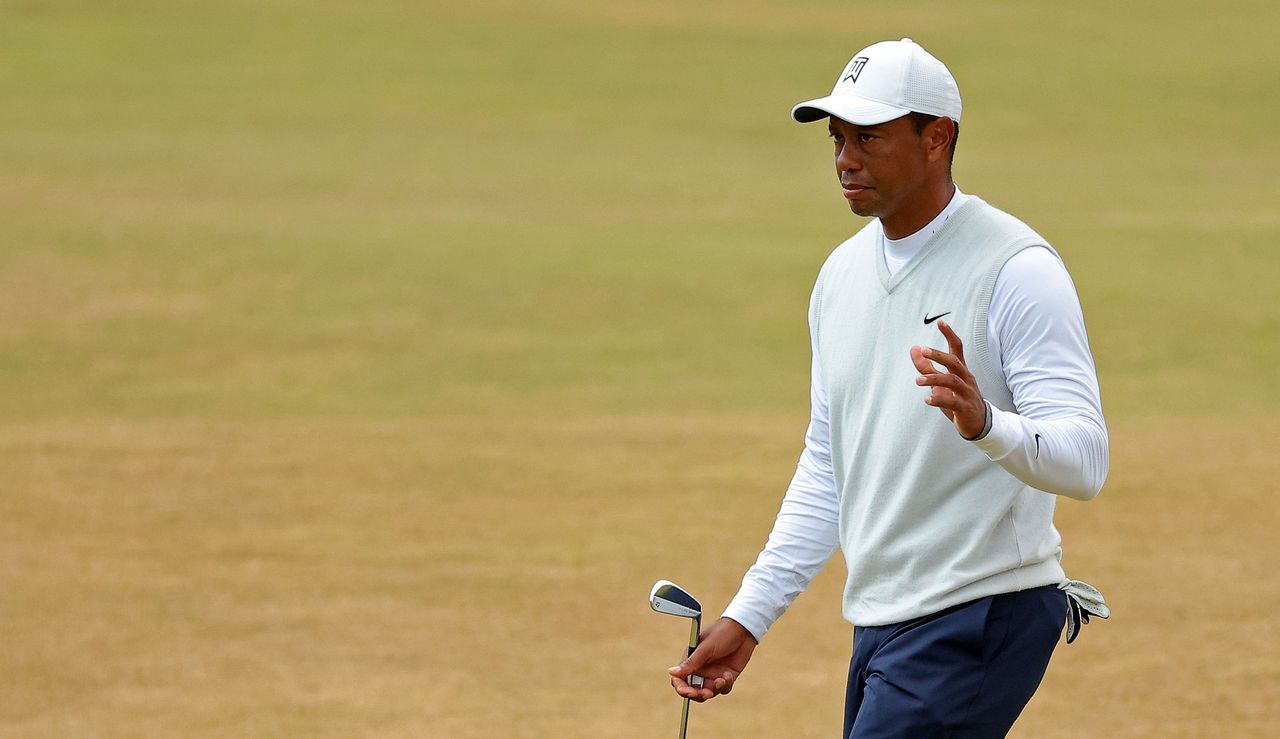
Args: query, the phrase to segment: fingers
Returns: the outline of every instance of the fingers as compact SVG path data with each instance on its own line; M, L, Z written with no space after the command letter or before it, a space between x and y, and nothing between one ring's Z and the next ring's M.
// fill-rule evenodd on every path
M971 379L972 377L963 361L953 354L945 352L926 346L913 346L911 350L911 356L913 364L919 373L926 376L943 372L934 363L941 365L942 369L964 379Z
M951 391L933 392L925 402L937 407L954 411L965 410L974 396L980 397L975 378L969 370L965 361L962 341L946 321L939 321L938 326L949 344L950 352L945 352L926 346L912 348L913 363L921 374L917 379L917 384ZM948 372L926 371L921 367L931 367L934 362L945 368Z
M715 696L714 685L709 685L705 675L702 675L703 683L696 686L690 683L697 682L692 679L712 656L710 646L704 642L691 652L686 651L681 662L668 670L672 685L678 694L696 701L701 702Z
M928 347L917 346L913 346L910 351L910 355L914 366L922 375L937 373L938 371L937 367L925 357L925 351Z
M950 389L956 392L961 392L970 387L969 383L956 374L944 373L935 373L931 374L922 374L915 379L917 385L945 388Z
M951 419L953 412L967 412L981 401L981 395L971 377L967 378L951 373L920 374L915 380L917 385L932 388L932 392L925 398L925 403L940 409Z
M936 393L929 395L925 400L926 404L940 409L948 420L954 421L954 414L958 412L963 412L968 409L969 404L953 394L949 395L943 395Z
M716 696L729 694L732 690L737 678L730 672L726 671L716 678L708 677L702 686L692 685L687 682L677 679L673 679L673 686L679 694L695 699L705 700Z
M951 352L946 352L927 346L914 346L911 350L912 361L918 371L922 374L930 374L938 371L932 362L941 365L949 371L962 377L972 377L968 370L963 350L963 344L958 336L945 321L939 321L939 327L947 341Z
M698 702L703 702L719 695L725 695L731 692L736 678L731 671L725 670L715 677L707 676L702 687L697 687L689 684L686 680L673 675L670 679L671 685L680 696L689 698Z
M935 362L953 374L965 379L973 378L962 357L949 352L945 352L929 347L925 347L913 347L913 363L916 348L920 349L921 355L927 367L929 362ZM935 368L927 372L921 371L923 375L939 371ZM920 370L920 364L916 362L916 368Z
M720 695L729 693L732 689L733 681L723 677L712 680L708 680L700 687L687 682L678 678L672 678L671 682L677 693L684 697L688 697L694 700L706 700Z
M685 678L699 670L702 666L717 656L714 652L714 641L701 641L698 647L691 652L686 648L681 660L677 665L669 669L670 674Z
M939 329L948 342L949 351L943 351L927 346L913 346L910 353L913 364L919 373L915 384L932 389L924 401L927 405L938 408L967 440L980 433L986 422L986 410L976 379L967 367L961 339L945 321L938 321Z
M717 696L731 692L737 673L721 664L705 664L709 656L706 649L701 656L696 649L693 654L677 665L668 669L672 686L680 696L701 702ZM699 677L702 682L698 684Z
M951 353L956 356L961 364L965 363L963 348L963 343L946 321L939 320L938 325L939 329L947 340Z
M719 695L727 694L732 691L735 681L745 667L756 645L755 637L742 626L731 619L722 617L710 627L702 631L698 647L678 664L668 670L671 684L679 695L698 702L703 702ZM699 686L693 676L700 676L704 682Z
M716 696L717 692L713 688L705 685L701 688L696 688L690 685L683 679L678 677L672 676L671 683L676 692L681 696L699 702L704 702Z

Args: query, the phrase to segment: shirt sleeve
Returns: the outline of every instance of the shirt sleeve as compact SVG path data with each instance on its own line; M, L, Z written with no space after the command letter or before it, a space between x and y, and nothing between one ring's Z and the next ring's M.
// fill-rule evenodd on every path
M832 468L828 402L816 346L814 342L811 375L811 417L805 437L804 448L766 544L753 565L747 572L739 590L722 615L743 625L759 643L771 626L809 584L830 558L838 546L839 501ZM810 337L815 337L812 305L810 315Z
M1030 247L1009 258L996 279L989 310L988 343L992 359L999 363L1013 396L1016 412L1001 411L988 404L992 427L985 436L974 442L987 456L1023 482L1040 490L1081 500L1093 499L1101 489L1109 469L1108 433L1102 413L1099 388L1077 292L1064 265L1051 250Z

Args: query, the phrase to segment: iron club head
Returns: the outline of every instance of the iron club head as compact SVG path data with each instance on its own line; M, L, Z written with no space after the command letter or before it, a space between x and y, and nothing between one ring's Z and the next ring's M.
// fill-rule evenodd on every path
M699 601L682 588L669 580L658 580L652 588L649 598L650 603L654 611L661 613L688 618L700 619L702 612L702 607Z

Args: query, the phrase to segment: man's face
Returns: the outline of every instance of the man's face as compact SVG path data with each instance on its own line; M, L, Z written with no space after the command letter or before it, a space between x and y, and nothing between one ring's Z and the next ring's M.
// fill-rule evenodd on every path
M834 143L835 164L844 195L852 211L860 216L878 217L883 220L892 218L927 181L928 149L925 139L906 116L879 125L865 126L856 125L832 116L829 120L829 133Z

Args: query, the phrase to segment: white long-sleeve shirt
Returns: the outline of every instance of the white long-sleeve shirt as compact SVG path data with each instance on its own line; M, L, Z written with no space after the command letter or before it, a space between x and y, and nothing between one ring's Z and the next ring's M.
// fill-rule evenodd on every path
M1099 492L1108 472L1108 444L1094 365L1075 288L1062 262L1047 248L1027 248L1010 258L999 272L991 298L988 321L988 346L991 357L997 359L1013 398L1016 412L1006 412L988 404L991 421L989 433L973 443L988 457L1031 488L1088 501ZM765 547L723 615L739 622L759 640L829 559L839 544L839 499L832 467L828 404L815 345L811 379L811 417L803 451ZM906 263L969 197L957 190L947 207L927 226L902 240L883 240L882 255L891 274ZM908 363L904 382L912 382Z

